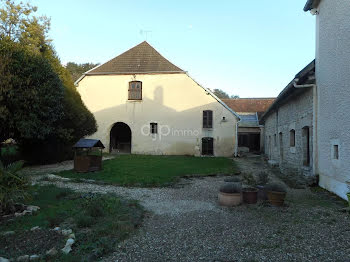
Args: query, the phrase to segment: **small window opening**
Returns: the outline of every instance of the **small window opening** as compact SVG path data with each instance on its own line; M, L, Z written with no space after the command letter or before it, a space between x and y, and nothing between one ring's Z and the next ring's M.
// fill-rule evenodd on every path
M150 126L151 134L157 134L158 132L158 124L156 123L150 123Z
M339 159L339 146L337 145L333 145L333 159Z
M274 134L274 146L277 147L277 136L278 135Z
M295 147L295 131L293 128L290 132L290 147Z

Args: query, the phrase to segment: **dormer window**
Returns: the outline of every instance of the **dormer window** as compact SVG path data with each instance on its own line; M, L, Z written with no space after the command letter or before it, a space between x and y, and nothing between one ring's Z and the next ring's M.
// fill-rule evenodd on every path
M130 82L129 82L128 99L131 100L142 100L142 82L140 81L132 81Z

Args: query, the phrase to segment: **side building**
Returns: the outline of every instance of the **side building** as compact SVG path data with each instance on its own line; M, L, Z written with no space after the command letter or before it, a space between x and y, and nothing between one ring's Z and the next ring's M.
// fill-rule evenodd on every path
M328 190L335 193L344 199L347 199L346 193L350 191L350 119L347 114L350 112L350 47L350 0L308 0L303 11L310 11L316 18L316 72L317 94L318 105L316 114L317 116L317 150L316 150L318 162L316 171L319 175L320 179L319 185Z
M223 102L234 111L242 118L238 123L238 152L262 152L264 144L263 127L260 123L260 118L264 113L272 104L275 100L275 98L238 98L234 99L222 99Z
M262 121L264 124L264 145L264 151L268 158L270 163L279 166L283 174L290 175L298 174L308 178L313 178L315 174L314 157L315 138L314 115L315 105L314 96L316 91L315 78L315 61L313 61L301 71L295 77L284 89L279 95L274 102L262 117Z

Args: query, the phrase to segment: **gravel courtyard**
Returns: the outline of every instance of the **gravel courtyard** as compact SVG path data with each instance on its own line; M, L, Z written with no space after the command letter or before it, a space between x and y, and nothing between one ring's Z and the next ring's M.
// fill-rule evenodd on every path
M250 206L244 205L233 208L226 208L218 206L217 201L218 188L222 185L224 177L198 178L184 179L175 188L156 188L152 189L128 188L87 183L53 182L44 181L39 183L53 183L60 187L65 187L84 192L112 192L125 197L139 200L148 212L143 225L136 234L124 242L118 245L117 251L102 261L350 261L350 218L348 213L341 212L345 206L344 202L322 190L316 189L289 189L285 208L275 208L262 203ZM260 157L236 159L242 171L254 172L269 169Z

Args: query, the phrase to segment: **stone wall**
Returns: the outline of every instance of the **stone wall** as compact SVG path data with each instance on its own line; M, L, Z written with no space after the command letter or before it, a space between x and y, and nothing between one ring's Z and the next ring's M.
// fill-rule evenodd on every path
M312 177L314 173L313 170L313 88L310 87L305 89L302 93L297 96L292 96L275 110L271 112L269 116L266 117L265 122L264 134L265 140L264 147L265 153L269 159L277 163L284 174L301 174L306 177ZM291 146L291 130L295 130L295 146ZM309 157L307 157L307 148L309 148ZM309 132L309 139L307 142L307 132ZM306 162L307 158L310 161Z

